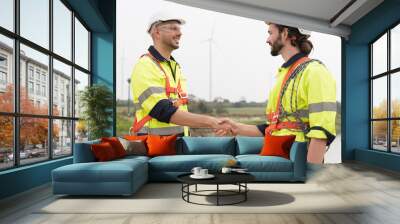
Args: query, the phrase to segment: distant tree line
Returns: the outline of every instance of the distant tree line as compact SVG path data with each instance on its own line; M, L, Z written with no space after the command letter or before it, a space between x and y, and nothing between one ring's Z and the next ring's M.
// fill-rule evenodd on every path
M255 101L248 102L244 99L235 102L231 102L230 100L219 97L210 102L199 98L193 95L189 95L190 100L188 106L190 112L204 114L217 114L219 115L228 113L226 108L230 108L253 107L265 107L266 102L253 102ZM133 103L126 100L117 99L117 107L130 107L130 111L134 111L132 107Z

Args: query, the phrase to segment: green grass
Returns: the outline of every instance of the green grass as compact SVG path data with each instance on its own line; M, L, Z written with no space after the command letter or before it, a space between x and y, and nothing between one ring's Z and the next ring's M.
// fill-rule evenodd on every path
M229 115L234 115L234 116L238 115L247 116L263 116L265 113L265 108L263 107L241 107L237 108L229 107L230 108L226 108L228 112Z

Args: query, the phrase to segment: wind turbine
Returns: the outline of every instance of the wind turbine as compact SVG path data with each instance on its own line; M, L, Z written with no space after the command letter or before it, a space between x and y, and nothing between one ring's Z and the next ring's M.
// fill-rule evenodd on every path
M214 34L216 21L215 18L212 26L211 33L209 38L201 42L208 42L209 48L209 100L211 103L212 99L212 69L213 71L212 62L212 44L217 44L215 40L214 39Z

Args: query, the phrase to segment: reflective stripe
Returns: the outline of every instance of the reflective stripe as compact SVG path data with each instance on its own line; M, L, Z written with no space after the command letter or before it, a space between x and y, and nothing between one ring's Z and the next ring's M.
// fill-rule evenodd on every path
M329 111L337 112L337 103L335 102L324 102L320 103L317 103L309 104L309 112L312 113L322 112Z
M309 116L309 111L307 110L300 110L290 113L286 113L286 111L283 115L283 117L288 116L295 116L293 117L297 116L295 115L296 113L298 117L303 118L308 118Z
M143 91L138 98L139 103L139 109L141 106L147 98L149 98L152 94L163 93L165 92L165 88L163 87L150 87Z
M325 103L318 103L310 104L309 106L311 113L314 113L328 111L339 112L340 110L338 107L337 103L327 102L323 102ZM309 110L300 110L290 113L286 112L281 116L297 116L294 114L296 114L301 118L308 118L310 113Z
M144 134L149 134L164 135L168 135L179 134L184 132L184 127L182 126L173 126L173 127L155 128L151 128L145 127L141 128L139 132L137 133Z

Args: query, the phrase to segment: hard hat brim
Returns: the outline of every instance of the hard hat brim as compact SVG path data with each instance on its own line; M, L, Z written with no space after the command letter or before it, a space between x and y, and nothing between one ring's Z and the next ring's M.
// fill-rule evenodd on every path
M182 25L186 24L186 21L182 19L170 19L166 20L159 20L152 23L149 27L147 31L149 34L153 26L157 24L157 25L163 23L171 21L175 21L179 22L180 25Z

